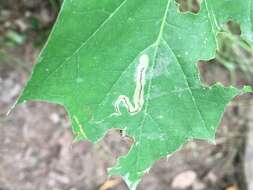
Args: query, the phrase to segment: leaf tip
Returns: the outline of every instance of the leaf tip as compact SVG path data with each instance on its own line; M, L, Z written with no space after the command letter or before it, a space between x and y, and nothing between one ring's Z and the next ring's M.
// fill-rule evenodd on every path
M123 178L125 182L129 188L129 190L136 190L138 185L140 181L141 180L131 181L129 180L129 176L127 176L130 174L128 174L124 176L123 177Z
M208 142L214 145L216 145L216 139L214 138L210 139L209 138Z
M117 165L113 167L112 168L108 168L108 176L111 177L116 175L120 175L126 184L129 188L129 190L136 190L137 187L141 180L138 177L133 179L134 178L130 179L130 173L127 172L123 174L119 171L122 169L121 166Z

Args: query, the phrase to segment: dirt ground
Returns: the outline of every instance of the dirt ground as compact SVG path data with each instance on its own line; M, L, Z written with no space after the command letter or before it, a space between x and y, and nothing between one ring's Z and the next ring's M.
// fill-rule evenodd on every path
M57 11L57 5L53 9L51 4L40 1L23 0L13 6L1 4L3 0L0 0L0 44L5 44L0 47L0 151L0 190L127 190L126 184L118 177L111 179L107 177L107 168L115 164L117 157L127 153L131 145L129 139L122 137L118 131L110 131L102 141L95 145L88 142L73 143L73 138L69 122L64 109L59 106L40 102L31 102L17 106L7 118L6 113L16 100L30 74L31 69L41 48L40 44L42 32L46 36L51 27ZM202 141L191 141L171 157L162 159L155 164L139 185L138 190L176 190L180 189L193 190L252 190L253 172L253 153L252 148L253 142L253 96L249 94L237 98L227 107L217 134L217 140L215 145ZM208 84L219 81L226 85L230 85L230 72L214 61L200 65L203 81ZM246 79L243 72L236 72L236 83L239 87L243 84L253 84L250 80ZM27 37L19 44L7 35L12 30ZM38 28L32 29L29 23L31 16L27 17L27 13L38 20ZM18 1L11 0L12 4Z

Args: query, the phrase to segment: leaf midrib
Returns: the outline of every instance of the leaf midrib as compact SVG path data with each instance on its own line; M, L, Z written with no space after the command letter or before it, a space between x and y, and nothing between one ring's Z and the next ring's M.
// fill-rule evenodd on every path
M154 56L158 55L157 54L158 47L160 42L162 38L163 33L165 25L166 25L166 20L170 4L172 0L168 0L168 1L163 18L162 17L162 22L160 28L158 36L155 42L151 43L151 45L150 45L141 52L141 53L148 49L149 48L153 46L156 46ZM108 91L108 92L105 96L99 103L98 105L101 105L105 99L110 93L110 92L123 75L128 67L130 66L133 61L131 61L122 72L119 77L115 80L112 86ZM152 77L149 83L148 92L148 96L150 96L150 92ZM154 69L155 61L154 61L151 67L151 71L152 70ZM136 58L140 53L137 55L136 55L134 59L136 59ZM148 104L147 103L145 107L147 107ZM146 118L142 119L145 120L145 119ZM95 111L96 113L96 110Z
M156 61L156 59L160 43L163 38L163 34L166 23L168 13L170 5L171 5L171 1L174 1L172 0L168 0L168 3L165 12L163 20L159 34L156 42L155 43L156 47L154 55L154 59L153 63L151 67L151 72L153 76L153 72ZM200 117L203 124L209 133L211 135L204 118L197 104L196 99L194 96L189 84L187 77L185 77L185 73L178 59L177 60L177 61L182 71L186 82L189 89L190 95L191 93L192 100L194 104L195 108L199 114ZM147 101L144 111L144 114L143 119L141 123L141 129L142 129L144 125L143 124L146 118L147 112L148 114L149 101ZM147 100L149 99L150 95L151 88L152 84L152 78L154 77L151 77L151 80L150 80L147 92L148 95ZM166 44L171 51L174 55L177 59L177 57L171 48L166 40L164 40ZM212 30L214 33L213 29L213 25L212 28ZM209 19L211 19L210 17ZM211 24L212 26L212 23Z
M152 80L154 72L153 72L156 61L155 61L156 59L159 47L163 34L166 23L166 21L170 5L172 0L168 0L167 4L163 18L161 25L159 34L158 35L157 39L154 45L156 45L155 51L154 54L154 58L153 63L151 67L151 71L152 75L150 81L148 85L147 96L147 100L149 99L150 95L151 88L152 84ZM147 103L145 105L143 118L140 125L140 131L138 140L141 145L142 138L140 138L143 132L144 123L148 114L147 110L148 110L149 105L149 101L147 101ZM142 160L137 158L140 157L140 147L142 146L138 146L137 150L137 156L136 154L137 159L136 166L135 164L136 170L139 168L139 160Z

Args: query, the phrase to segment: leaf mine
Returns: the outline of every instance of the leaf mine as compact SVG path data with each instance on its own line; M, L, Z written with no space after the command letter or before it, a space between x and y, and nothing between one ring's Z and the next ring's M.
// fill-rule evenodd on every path
M139 64L137 67L136 73L136 77L135 82L136 80L136 86L133 98L133 105L130 101L128 97L124 95L120 95L114 104L115 109L115 113L111 114L113 115L117 115L117 116L121 115L120 109L120 105L123 104L123 105L131 115L137 114L137 113L141 111L144 104L144 95L145 79L146 71L148 67L149 63L149 58L147 54L143 54L140 58L139 60Z

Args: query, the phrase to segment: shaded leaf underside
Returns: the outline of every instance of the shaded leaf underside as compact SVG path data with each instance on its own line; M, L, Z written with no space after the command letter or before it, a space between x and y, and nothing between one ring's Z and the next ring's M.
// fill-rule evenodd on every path
M248 43L252 44L252 0L209 0L203 1L201 10L198 15L178 13L178 8L174 0L102 0L98 1L94 0L65 0L61 12L48 41L38 60L32 76L19 100L19 104L28 100L41 100L63 105L68 111L77 140L90 140L94 142L103 137L110 128L118 128L123 129L125 133L134 139L134 143L128 155L119 159L117 165L110 170L110 174L123 176L130 188L134 189L143 175L155 161L174 152L190 139L202 139L214 141L216 128L219 124L221 116L228 102L243 91L232 87L226 88L219 84L210 87L202 86L196 65L197 60L206 60L213 58L217 45L216 36L218 32L225 32L224 27L226 21L230 19L241 24L242 36ZM133 114L129 113L128 107L122 101L119 107L121 114L115 114L115 103L123 94L133 105L137 102L140 110ZM137 74L140 67L140 59L144 54L149 60L146 72ZM143 90L143 106L141 102L141 90ZM140 78L145 75L145 79Z

